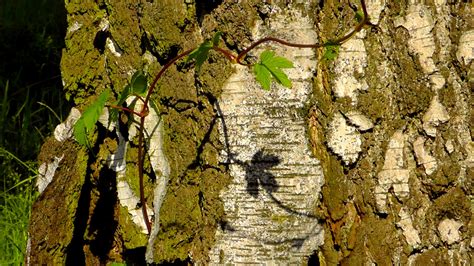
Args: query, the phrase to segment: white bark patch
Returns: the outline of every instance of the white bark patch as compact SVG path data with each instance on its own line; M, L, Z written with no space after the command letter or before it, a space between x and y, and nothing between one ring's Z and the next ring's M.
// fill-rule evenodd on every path
M380 19L380 15L383 10L385 9L386 1L384 0L368 0L367 2L366 0L367 6L367 11L369 16L370 22L374 24L378 24Z
M413 146L415 154L418 164L423 166L425 169L425 174L430 175L436 171L438 164L438 163L435 157L431 156L425 149L425 139L420 136L414 141Z
M68 27L67 32L69 34L70 34L80 29L83 25L83 24L76 21L73 24Z
M164 152L163 143L163 123L161 118L156 111L152 102L150 102L149 114L145 119L144 129L145 139L145 149L150 159L150 163L156 176L156 184L154 190L153 205L153 209L147 206L147 211L150 217L154 216L154 222L147 249L146 258L149 262L153 260L152 245L159 231L159 214L166 192L166 188L170 171L169 164ZM117 130L119 144L116 153L110 156L107 161L109 168L117 172L117 187L118 197L121 205L127 208L135 224L141 227L142 233L146 234L148 233L141 208L137 208L137 205L140 201L138 196L131 190L130 186L125 179L126 167L125 156L126 158L127 142ZM129 137L132 138L136 135L138 130L136 126L129 127ZM104 112L103 116L100 120L106 127L108 123L108 112ZM140 112L143 105L141 101L137 101L135 105L135 111ZM135 97L130 97L126 100L129 105L135 100ZM116 128L112 122L109 128Z
M404 152L406 137L401 130L397 130L392 136L389 142L385 155L385 160L382 169L378 174L378 184L375 189L375 195L377 208L380 213L389 213L386 206L387 198L390 188L393 188L395 194L401 201L410 195L410 191L408 183L409 175L409 171L405 165Z
M439 73L438 72L436 73L432 73L434 74L430 75L430 82L434 91L437 91L443 88L446 82L445 78Z
M400 218L399 222L397 224L402 230L407 242L410 246L414 248L418 248L421 242L421 240L419 236L418 230L415 229L413 225L412 219L409 212L408 213L408 208L404 207L402 209L401 207L399 214L398 214Z
M328 143L329 148L335 153L340 156L346 165L353 163L358 159L359 153L362 151L361 146L362 142L360 133L356 129L356 128L346 123L346 119L339 113L334 115L334 116L329 126Z
M62 142L72 137L73 135L74 130L74 126L77 121L80 118L81 114L79 110L77 108L73 107L70 112L70 113L65 121L57 126L56 127L54 131L54 135L56 140L60 142Z
M222 143L228 144L228 151L223 151L221 161L230 162L229 168L233 181L221 195L226 213L227 225L217 229L215 246L210 251L211 264L232 264L241 265L258 263L264 265L273 265L302 264L303 260L323 243L323 230L317 219L311 214L319 200L321 187L324 181L319 161L312 156L306 136L304 117L300 116L298 110L304 106L312 89L312 79L316 65L314 50L282 47L277 45L271 45L278 55L284 56L294 62L295 68L286 71L293 84L293 88L288 89L274 83L270 92L264 91L256 81L249 69L245 67L237 67L236 73L231 76L224 87L219 101L225 124L220 129ZM298 11L273 9L279 14L274 14L267 25L256 24L254 39L258 39L264 36L274 36L302 43L316 43L316 35L313 29L313 22L307 17L303 17ZM254 53L259 54L262 49Z
M358 111L350 111L346 113L345 114L345 115L348 119L350 123L351 124L356 126L359 130L363 132L372 129L374 126L373 122L366 116L361 113Z
M333 91L337 97L350 97L354 106L357 102L357 92L363 90L368 90L368 85L364 79L360 80L355 77L355 74L364 75L367 64L367 55L363 39L365 36L365 30L363 30L341 45L338 56L335 62L335 66L334 70L337 76L334 82Z
M54 176L55 172L59 165L59 164L64 157L64 153L61 157L54 157L53 162L49 163L42 163L40 166L38 170L39 174L38 178L36 180L36 185L38 188L39 193L41 194L51 182Z
M436 67L432 57L435 51L435 43L432 31L434 27L434 21L430 11L424 4L411 4L408 9L406 16L395 19L395 26L397 27L402 26L408 30L410 34L410 38L408 42L410 50L419 56L420 65L426 74L432 74L436 69Z
M127 209L130 215L132 220L135 224L141 228L141 233L146 234L148 233L145 221L143 215L141 207L138 206L140 202L139 198L133 191L128 183L124 180L125 176L125 172L118 172L117 175L117 192L119 201L121 205ZM153 210L147 206L147 210L149 217L153 216Z
M439 101L438 97L434 96L431 102L427 112L424 115L422 119L423 121L423 128L425 131L427 135L434 137L436 136L437 131L436 127L442 123L444 123L448 121L450 117L446 109Z
M120 205L123 207L127 208L131 218L134 223L141 228L141 233L148 234L147 229L144 218L143 219L142 209L138 207L140 200L138 196L134 193L130 186L127 182L125 178L126 174L126 163L125 159L127 148L127 142L120 133L121 132L117 131L119 141L117 151L113 154L107 159L107 164L109 168L117 173L117 193ZM153 216L153 210L147 206L148 215Z
M445 146L446 151L450 154L455 150L453 141L454 140L450 139L446 141Z
M146 251L146 259L149 264L153 262L154 243L157 235L158 235L160 227L160 210L164 200L170 173L170 168L168 160L165 154L163 139L164 132L163 125L163 121L156 111L156 109L151 107L148 115L145 120L145 130L147 142L147 150L153 170L154 170L156 178L156 184L154 190L153 204L155 216L154 217L154 223L150 235ZM150 106L154 106L152 102Z
M453 244L461 240L461 235L459 231L460 227L464 224L462 223L452 219L443 219L438 226L438 230L440 234L441 238L441 240L449 245Z
M117 131L117 134L119 142L117 148L116 152L108 157L107 160L107 164L108 168L116 172L124 172L126 168L125 156L126 154L127 147L127 143L120 132L121 131Z
M470 64L470 63L474 58L474 30L469 30L471 31L467 31L462 34L459 41L458 50L456 54L457 59L461 62L462 62L466 65Z
M439 51L437 61L440 62L448 62L452 60L451 51L452 44L450 36L451 31L450 28L450 24L452 24L452 18L453 18L451 14L450 5L446 4L446 0L437 0L435 4L436 4L436 11L435 16L436 22L434 26L435 37L438 45Z
M109 38L106 39L106 44L107 48L111 51L111 53L117 57L122 57L120 56L124 53L123 52L115 41L114 39L109 37Z
M467 143L464 147L467 154L465 161L466 166L471 168L474 167L474 143L471 139L471 141Z

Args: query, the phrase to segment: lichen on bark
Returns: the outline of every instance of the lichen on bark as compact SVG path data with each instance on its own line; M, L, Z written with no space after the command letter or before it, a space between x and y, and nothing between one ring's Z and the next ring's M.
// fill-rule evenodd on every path
M152 98L155 102L163 120L164 150L170 161L170 172L168 190L161 213L161 229L153 247L153 260L157 262L182 260L207 261L207 249L213 242L215 228L223 218L222 204L218 193L227 182L228 177L216 159L219 146L216 123L216 115L213 105L229 67L218 57L215 64L206 64L203 69L205 75L197 80L190 65L180 63L170 69L158 85ZM94 99L94 95L109 87L114 94L110 101L118 95L128 82L132 73L143 68L151 77L166 62L178 53L197 45L202 39L197 27L194 4L161 1L131 4L113 1L83 4L67 3L69 29L62 61L62 73L67 96L81 109ZM70 225L61 229L70 237L51 239L53 245L43 246L38 244L42 237L39 233L49 230L43 223L36 223L29 228L32 241L31 256L40 261L46 261L46 251L52 246L61 251L54 254L60 262L62 258L82 260L92 264L114 261L144 262L147 236L131 219L130 209L120 206L116 184L126 182L133 192L138 195L136 138L130 137L125 155L126 177L121 177L106 166L119 144L116 131L108 132L107 123L99 126L91 142L91 149L81 148L78 162L83 161L83 172L78 177L81 182L63 183L66 188L70 187L81 192L72 194L67 189L57 192L56 198L66 197L71 198ZM147 205L152 204L154 183L150 160L146 159L144 163ZM48 209L44 204L48 201L40 199L33 215L43 213L53 214L65 208ZM62 171L57 172L45 193L55 188ZM65 167L77 167L65 157L58 169ZM62 147L73 139L53 143ZM52 142L47 142L43 149L47 154ZM59 151L51 152L48 156L59 155ZM122 115L121 123L128 121ZM173 232L180 232L180 239ZM113 130L122 130L119 125ZM100 219L109 225L100 224Z
M320 159L328 181L323 189L323 206L321 210L328 217L325 242L319 259L329 264L336 263L360 264L370 262L380 264L414 263L422 266L427 251L441 262L448 260L450 264L467 263L472 259L468 253L470 242L469 233L472 229L472 218L465 214L467 204L472 196L471 190L465 190L467 173L463 168L469 157L468 152L460 156L461 146L457 151L455 142L464 143L469 146L473 136L465 128L469 126L466 100L471 98L465 94L472 81L459 82L461 76L467 76L466 72L472 71L469 66L455 67L450 63L457 50L456 44L462 33L471 29L466 22L473 18L468 4L439 1L429 4L388 2L368 3L371 20L378 25L361 33L367 55L367 64L362 75L355 75L356 80L366 80L368 89L357 93L356 102L330 101L332 95L338 97L337 92L332 92L337 78L348 73L336 73L338 61L319 64L318 77L315 83L315 93L319 99L310 114L310 130L314 152ZM366 115L374 124L373 129L362 133L361 153L357 161L347 166L342 165L345 154L335 150L339 158L325 152L330 147L326 146L327 129L337 112L345 113L347 109L354 110ZM320 31L323 36L328 36L326 29L337 23L326 13L322 13ZM448 203L449 207L440 204L439 200L454 192L459 203ZM460 236L451 238L441 233L440 229L450 225ZM323 4L323 10L330 11L336 4ZM452 243L448 249L438 247L448 242ZM349 211L354 204L357 211L355 215ZM447 259L448 250L455 255ZM451 127L459 129L457 133L452 132ZM452 25L463 25L457 28Z
M440 263L460 264L472 261L472 178L474 162L474 145L472 141L472 82L473 72L472 7L468 3L438 0L421 3L397 1L367 1L371 22L378 25L365 28L340 48L339 58L332 62L322 58L323 49L317 50L312 67L316 73L304 78L312 80L312 90L302 94L300 98L310 97L309 101L285 113L275 107L259 109L268 117L302 122L293 130L309 140L315 163L312 170L324 173L321 205L316 199L319 187L307 198L304 208L312 216L300 220L324 221L324 245L304 246L305 241L289 238L289 242L267 241L276 253L294 251L298 258L290 261L302 262L313 252L321 264L407 264L424 265L433 259ZM280 21L290 19L295 9L300 11L298 18L311 17L314 22L308 29L319 35L312 39L330 40L342 35L357 23L354 10L346 2L328 1L296 3L249 1L236 2L227 0L213 10L202 9L196 1L144 1L133 4L122 1L66 2L69 26L61 66L66 95L81 110L106 88L113 91L112 101L122 90L136 70L143 69L152 76L171 58L209 38L218 30L223 32L223 45L238 52L244 49L262 28L258 21L265 20L270 29L276 14L287 14ZM237 185L238 165L232 170L222 153L230 150L222 136L222 118L217 106L223 98L235 103L240 100L225 94L231 74L242 77L243 69L234 70L220 54L212 52L197 76L189 63L179 62L169 70L152 94L163 123L163 149L170 166L169 183L160 213L160 230L151 246L154 262L189 262L204 263L235 260L235 252L219 245L231 239L222 236L238 228L238 217L230 217L229 206L244 207L231 201L233 195L223 195L227 188ZM116 152L119 142L116 134L99 125L91 141L91 150L78 147L71 139L47 140L40 156L40 162L49 163L63 155L52 181L34 205L30 227L30 262L44 263L52 261L61 264L73 261L83 261L90 264L117 262L144 263L146 236L130 217L130 212L121 206L117 193L118 175L106 167L107 158ZM300 221L286 212L271 212L262 207L262 219L273 226L274 234L266 238L288 238L284 229ZM252 163L269 166L282 162L267 153L245 154L239 147L240 156L230 158L251 170ZM130 138L127 159L130 187L136 187L136 139ZM276 169L262 175L261 186L267 186L256 194L280 199L270 176L286 170ZM150 161L146 158L147 204L151 204L155 182ZM268 131L257 131L267 140L277 139L271 129L279 125L259 118ZM262 101L273 95L275 102L294 91L280 90L266 94L257 90ZM231 129L238 133L234 138L244 142L240 129L252 135L258 126L239 129L235 123ZM304 154L307 147L304 140L294 144ZM315 187L314 183L303 183L301 190ZM321 227L317 224L314 235L320 237ZM247 194L255 195L255 181ZM290 202L279 202L283 206L298 207ZM289 134L282 142L290 142L295 136Z

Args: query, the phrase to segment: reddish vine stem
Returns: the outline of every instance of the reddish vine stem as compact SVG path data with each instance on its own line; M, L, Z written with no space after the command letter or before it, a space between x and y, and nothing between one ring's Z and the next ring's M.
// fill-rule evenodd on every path
M239 54L236 58L236 62L242 65L244 65L249 66L250 64L243 63L241 60L252 50L259 45L266 42L270 42L270 41L279 43L286 46L300 48L316 48L323 45L317 44L301 44L288 42L277 38L271 37L266 37L257 41L252 44L247 48L240 53Z
M308 44L303 44L287 42L287 41L272 37L266 37L259 40L255 42L248 47L240 53L238 55L236 58L236 62L242 65L249 66L252 64L246 64L241 61L249 52L259 45L268 42L276 42L281 44L285 46L300 48L319 48L329 44L334 45L339 45L343 43L350 38L355 34L361 30L365 25L374 25L370 23L365 1L361 0L361 4L363 12L363 19L351 32L346 35L335 40L324 43Z
M231 51L227 50L224 49L216 46L214 46L213 49L219 52L220 52L232 62L236 62L236 57Z
M155 77L148 90L145 100L143 101L143 105L142 109L138 115L140 118L140 122L138 134L138 167L139 181L140 199L142 211L147 229L149 235L151 232L151 226L147 212L146 207L146 201L144 193L143 175L144 161L144 154L143 150L144 142L144 128L145 118L148 114L148 103L150 99L152 93L158 81L165 72L173 63L191 53L195 49L190 49L180 54L171 60L166 64L162 68Z
M146 106L147 106L150 99L152 93L158 81L167 69L173 64L180 59L186 56L191 53L194 49L189 49L173 58L167 63L162 68L155 77L149 88L145 99L143 105L143 111Z
M135 111L129 108L124 107L115 105L106 105L106 107L108 107L116 109L130 113L134 114L140 117L141 117L141 113Z
M141 116L140 119L140 127L138 139L139 146L138 147L138 168L139 180L140 200L141 204L142 212L147 229L149 235L151 232L151 226L148 215L146 207L146 201L144 193L143 175L144 157L143 146L144 146L143 142L144 138L144 127L145 117L147 116Z
M140 117L140 120L138 136L138 163L139 185L141 206L144 219L147 229L149 235L151 232L151 224L147 212L146 205L146 201L144 193L143 175L144 167L144 135L145 119L148 114L148 103L155 87L158 81L170 66L180 59L190 54L195 49L189 49L175 57L165 64L155 77L148 89L147 94L144 100L142 98L143 105L142 110L138 113L131 109L115 106L111 106L111 107L130 112ZM275 42L286 46L298 48L319 48L328 45L339 45L351 38L355 34L361 30L366 25L373 25L369 20L368 14L365 1L361 0L361 4L364 16L361 22L349 33L333 41L329 41L324 43L308 44L291 43L284 40L273 37L265 37L253 43L248 47L237 55L234 55L231 51L215 46L211 48L221 53L232 62L247 66L253 65L242 62L242 59L252 50L259 45L268 42Z

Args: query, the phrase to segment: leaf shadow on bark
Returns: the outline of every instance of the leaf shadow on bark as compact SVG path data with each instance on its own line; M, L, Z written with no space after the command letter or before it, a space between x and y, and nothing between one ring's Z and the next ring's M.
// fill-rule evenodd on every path
M255 198L259 196L260 190L260 186L266 194L271 198L273 202L290 214L310 218L319 219L316 215L300 212L282 202L282 201L275 197L274 193L277 192L280 186L277 182L276 177L270 172L271 168L275 167L281 164L282 160L278 155L265 153L263 149L259 149L252 157L251 162L245 162L237 159L238 154L231 152L230 148L227 125L223 114L220 108L218 101L215 101L215 107L221 122L227 156L225 164L229 167L230 164L236 164L243 168L245 172L245 179L247 183L246 189L248 194Z
M236 164L243 168L245 172L246 189L247 193L257 199L262 189L276 205L291 215L313 219L316 221L315 226L324 222L314 214L301 212L287 205L275 197L274 193L278 191L280 186L277 182L275 175L270 170L282 163L282 159L278 155L266 153L264 149L260 149L254 154L249 162L245 162L237 159L238 154L231 152L229 143L228 130L224 116L217 100L214 103L217 114L220 119L224 138L224 146L227 156L225 164L228 171L231 164ZM244 237L258 242L262 242L269 245L273 245L290 244L291 247L299 250L310 236L284 238L276 240L264 239L249 235L245 235L245 232L239 232L227 221L223 220L220 224L223 231L229 231L234 234L240 234ZM320 229L314 229L319 231Z

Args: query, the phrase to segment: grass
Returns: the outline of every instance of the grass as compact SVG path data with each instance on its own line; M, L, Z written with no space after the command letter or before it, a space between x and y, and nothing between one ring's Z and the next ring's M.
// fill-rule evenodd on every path
M26 185L22 186L22 193L16 193L14 194L6 192L4 186L4 191L0 192L0 232L2 232L0 235L0 265L22 265L25 255L28 236L27 232L28 224L32 203L36 197L36 192L34 188L30 183Z
M28 223L32 205L38 194L34 185L38 167L37 156L44 139L51 134L55 126L64 118L69 107L63 96L59 67L66 29L66 13L63 1L51 0L0 0L0 53L0 111L0 265L19 265L23 264L27 239Z
M37 196L37 192L33 184L34 180L38 173L35 169L37 163L33 162L26 162L22 161L14 155L0 147L0 174L5 177L3 180L2 189L0 193L0 265L21 265L24 260L28 236L27 231L30 213L32 204ZM29 171L30 175L27 179L23 179L23 170ZM7 185L7 181L13 182L17 181L16 185L11 187Z

